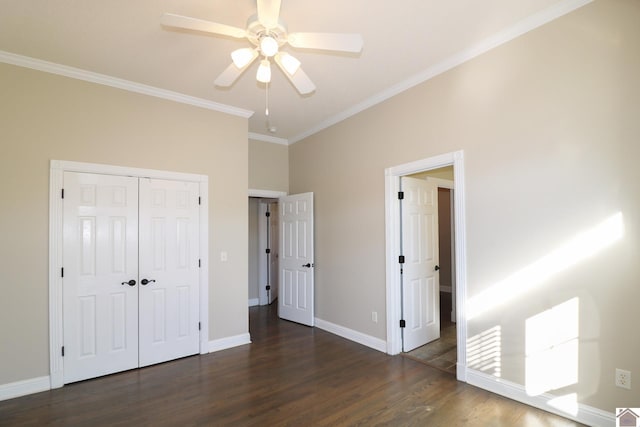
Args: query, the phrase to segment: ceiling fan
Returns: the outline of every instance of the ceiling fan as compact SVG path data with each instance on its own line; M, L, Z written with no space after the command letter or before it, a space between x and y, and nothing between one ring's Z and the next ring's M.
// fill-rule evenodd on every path
M358 53L362 50L363 40L360 34L323 33L288 33L286 25L279 19L281 0L257 0L257 13L248 19L246 29L170 13L163 14L161 24L165 26L239 38L246 38L254 47L237 49L231 53L232 63L214 80L217 86L229 88L240 76L260 55L262 56L256 77L259 82L269 83L271 79L271 57L301 95L308 94L316 89L315 85L301 68L300 61L288 53L280 50L286 44L296 48Z

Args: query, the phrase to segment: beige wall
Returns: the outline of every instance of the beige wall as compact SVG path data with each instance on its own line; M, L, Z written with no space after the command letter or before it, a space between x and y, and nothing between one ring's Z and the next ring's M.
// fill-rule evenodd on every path
M423 178L430 177L442 179L452 181L454 180L454 173L453 166L449 166L445 167L431 170L409 175L410 176L416 178Z
M288 192L289 188L289 177L288 146L279 144L254 140L249 140L249 188L253 189L279 191Z
M3 196L0 211L0 274L2 293L0 306L0 384L49 375L48 338L48 229L49 159L100 163L207 175L209 179L209 199L210 339L239 335L248 332L247 305L247 166L248 148L246 119L31 70L0 64L0 172L0 192ZM219 251L228 251L228 263L219 263Z
M640 154L640 79L640 2L629 0L595 2L290 147L290 192L315 191L316 247L316 314L320 318L384 340L386 324L371 322L371 311L385 312L384 169L389 167L461 149L465 151L468 291L467 307L477 297L528 266L555 254L558 248L617 213L623 213L624 237L607 247L598 246L606 236L578 246L593 248L591 256L575 261L576 250L552 259L558 263L509 283L507 288L494 293L487 312L468 321L469 340L500 327L500 340L494 344L500 355L500 376L505 379L529 387L532 382L527 376L536 359L527 354L526 343L538 332L548 336L573 320L579 322L579 354L572 353L567 367L554 352L538 380L556 368L565 373L577 368L577 381L553 385L547 380L547 391L559 396L576 394L578 401L613 413L615 406L635 406L640 399L637 385L632 392L613 387L616 366L640 373L640 344L634 326L640 323L640 256L638 245L640 210L640 169L636 164ZM546 311L578 297L579 314ZM551 313L564 313L541 331L534 331L535 321ZM525 287L531 279L553 272L551 276ZM469 361L469 365L493 375L498 373Z

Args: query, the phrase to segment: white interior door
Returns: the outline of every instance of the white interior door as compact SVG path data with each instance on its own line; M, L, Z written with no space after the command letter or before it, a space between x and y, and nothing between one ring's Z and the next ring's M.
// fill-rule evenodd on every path
M198 183L140 178L140 249L139 352L140 367L199 353L199 264L199 228Z
M278 298L279 276L279 234L279 216L278 203L270 203L269 208L270 214L268 226L268 231L270 252L268 260L269 264L269 281L270 289L268 301L269 305Z
M439 289L438 258L438 232L437 185L425 180L406 177L401 177L401 189L404 193L404 198L401 202L402 216L402 252L405 258L402 278L403 308L403 317L406 323L403 332L403 350L406 352L423 345L440 337Z
M138 189L137 178L92 174L65 172L63 210L64 219L63 242L64 273L63 278L64 383L72 382L138 367Z
M279 280L279 314L280 318L311 326L314 326L314 288L313 199L313 193L304 193L298 195L284 196L279 199L279 231L280 235Z

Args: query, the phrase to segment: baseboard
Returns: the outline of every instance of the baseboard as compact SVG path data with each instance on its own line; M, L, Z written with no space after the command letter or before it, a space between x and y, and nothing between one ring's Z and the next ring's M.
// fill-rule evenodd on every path
M48 375L41 377L0 385L0 401L40 392L50 390L50 379Z
M359 332L315 317L315 326L318 328L355 342L379 351L386 353L386 341Z
M564 405L559 401L559 397L547 393L536 396L531 396L527 394L524 386L492 376L476 370L470 369L466 369L467 383L506 397L526 404L590 426L598 427L615 425L615 414L611 413L586 405L574 402L569 405Z
M258 306L260 303L258 298L253 298L255 299L249 299L248 301L248 305L249 307Z
M210 353L227 349L251 343L250 334L246 333L247 334L242 334L209 341L208 349Z

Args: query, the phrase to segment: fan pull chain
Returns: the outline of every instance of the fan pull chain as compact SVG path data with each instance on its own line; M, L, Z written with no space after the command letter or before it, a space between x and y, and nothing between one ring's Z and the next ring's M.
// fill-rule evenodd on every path
M265 98L265 114L267 121L267 127L269 127L269 83L266 83Z
M265 110L266 122L267 130L272 133L275 133L277 130L277 128L271 124L269 106L269 91L270 83L266 83L265 98Z

